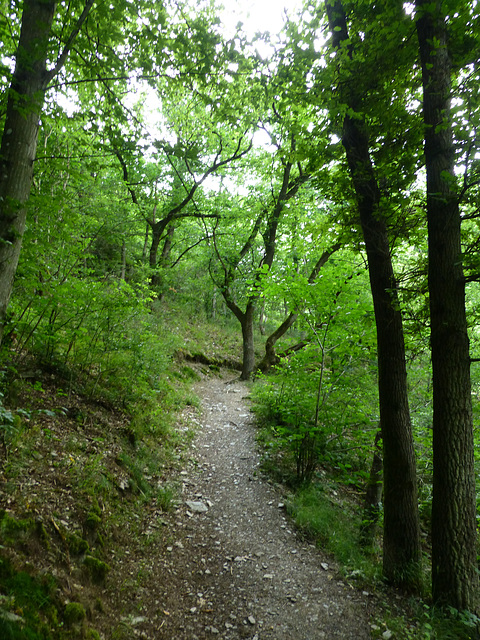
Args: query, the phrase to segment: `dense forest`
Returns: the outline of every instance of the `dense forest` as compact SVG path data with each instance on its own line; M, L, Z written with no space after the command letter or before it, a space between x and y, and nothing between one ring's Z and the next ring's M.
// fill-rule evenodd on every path
M145 427L188 401L176 388L188 378L186 362L198 360L211 367L237 366L241 380L250 380L268 468L302 496L309 494L325 470L356 491L362 504L359 543L366 555L381 555L382 577L390 585L475 619L479 601L477 520L479 507L477 410L480 390L479 280L480 111L479 96L480 9L477 0L416 0L412 2L345 0L306 1L298 13L286 14L282 32L249 34L240 21L231 32L222 25L222 8L216 2L179 2L3 0L0 12L1 61L0 238L1 437L4 474L10 478L24 433L51 407L30 408L26 389L41 390L45 373L61 378L65 397L81 392L123 412L131 422L128 438L171 447L164 430ZM7 543L8 511L3 511L2 546ZM223 345L207 344L203 330Z

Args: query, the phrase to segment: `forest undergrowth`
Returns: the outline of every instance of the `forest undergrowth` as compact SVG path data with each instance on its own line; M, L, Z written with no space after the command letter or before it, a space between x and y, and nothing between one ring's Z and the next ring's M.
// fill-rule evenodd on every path
M99 357L89 371L38 352L16 349L15 340L3 355L1 422L0 603L0 637L7 639L46 640L116 638L129 637L135 621L119 619L108 594L130 588L130 583L113 584L112 569L126 553L142 553L142 545L151 545L162 535L162 522L174 511L178 497L179 473L188 456L193 432L178 420L180 412L189 406L194 413L199 402L190 389L198 375L191 362L196 361L212 376L226 363L233 363L241 350L238 335L225 325L194 322L173 312L144 333L144 346L133 353L126 350L108 354L109 371ZM475 618L452 611L447 614L431 609L427 592L423 598L390 590L381 579L381 511L376 533L368 550L358 544L370 449L343 432L327 435L317 426L312 433L295 428L306 407L298 406L287 387L285 372L280 369L272 377L259 379L252 385L265 471L285 494L289 513L306 536L341 563L343 575L359 589L376 594L378 634L373 620L372 637L381 637L385 625L394 638L477 638ZM144 538L139 524L144 513L155 514L160 528ZM295 393L307 395L297 369ZM424 537L425 558L428 554L428 536Z

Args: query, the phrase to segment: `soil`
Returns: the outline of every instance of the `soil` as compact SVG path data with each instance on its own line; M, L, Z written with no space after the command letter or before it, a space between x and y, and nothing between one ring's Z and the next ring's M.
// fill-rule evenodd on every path
M259 472L260 456L257 450L252 415L249 410L247 385L236 380L208 378L197 384L196 391L202 400L202 414L185 412L184 421L196 424L198 434L192 446L192 457L181 475L183 480L181 499L173 521L164 525L168 531L143 560L148 566L147 576L139 591L128 590L118 604L126 623L137 636L150 640L175 639L194 640L208 638L266 640L362 639L371 637L368 621L369 596L358 592L341 579L330 559L296 532L285 511L281 493ZM155 522L144 523L151 530Z

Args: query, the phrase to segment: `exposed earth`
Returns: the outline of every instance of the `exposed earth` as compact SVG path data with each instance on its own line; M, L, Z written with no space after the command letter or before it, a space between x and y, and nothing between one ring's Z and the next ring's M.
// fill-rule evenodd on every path
M362 639L371 637L368 619L369 598L343 582L328 559L295 532L286 515L280 494L259 472L260 457L256 449L255 434L247 398L247 386L231 379L208 378L197 384L196 391L202 400L202 415L184 412L185 421L197 422L198 434L193 445L193 456L183 474L182 500L172 522L166 525L171 534L163 538L163 546L144 559L149 577L139 590L124 593L119 608L131 614L125 620L137 636L152 639L179 639L192 640L208 638L266 640Z

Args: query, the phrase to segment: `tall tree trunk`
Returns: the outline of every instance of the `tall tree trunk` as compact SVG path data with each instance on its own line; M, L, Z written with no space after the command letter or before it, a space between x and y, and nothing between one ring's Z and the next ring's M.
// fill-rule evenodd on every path
M429 286L433 380L433 466L432 547L432 589L434 601L461 609L475 610L478 603L478 574L476 564L476 516L473 433L471 395L469 346L465 306L465 286L462 265L461 238L461 220L458 199L452 187L455 183L454 168L454 150L450 111L451 71L447 45L446 25L441 9L442 3L417 0L417 29L422 67L423 91L423 109L425 128L425 153L427 180L427 209L429 260L428 278Z
M8 97L6 115L0 151L0 343L3 333L7 311L19 258L26 220L26 203L30 194L37 143L39 119L43 106L47 81L46 61L48 45L56 3L43 0L24 0L20 37L16 57L16 64Z
M361 96L356 95L355 88L351 82L343 90L342 98L355 113L355 118L348 115L344 118L342 140L357 199L368 262L369 275L376 322L380 421L382 426L384 469L384 516L383 571L389 581L407 587L415 588L420 578L420 562L421 558L415 458L407 391L407 380L403 328L395 278L392 264L387 230L380 207L380 191L376 180L370 155L368 137L364 123L358 115ZM335 0L332 4L326 0L326 8L335 49L340 50L343 43L349 42L345 13L341 1Z
M255 305L253 301L249 301L246 306L246 310L241 321L243 349L243 356L241 380L248 380L253 372L255 364L254 341L254 317Z

